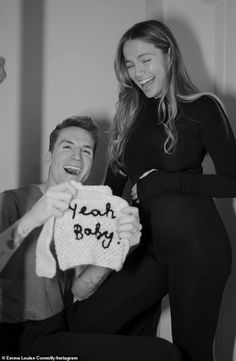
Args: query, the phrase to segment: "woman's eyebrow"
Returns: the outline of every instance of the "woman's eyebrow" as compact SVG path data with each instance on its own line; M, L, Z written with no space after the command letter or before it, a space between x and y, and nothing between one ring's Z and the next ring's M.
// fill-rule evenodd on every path
M145 56L148 56L146 55L151 56L149 55L154 55L154 53L152 52L144 52L146 53L142 53L138 55L138 58Z
M144 56L150 56L155 54L152 52L144 52L146 53L142 53L137 56L138 59ZM127 63L128 62L132 62L132 60L126 59L125 62Z

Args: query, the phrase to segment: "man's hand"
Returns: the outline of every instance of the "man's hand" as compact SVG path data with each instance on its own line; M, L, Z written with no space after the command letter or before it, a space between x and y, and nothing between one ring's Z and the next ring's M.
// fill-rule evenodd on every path
M140 240L142 226L140 222L138 208L129 206L124 208L121 211L121 215L118 217L117 222L117 231L119 235L120 238L124 238L129 240L130 244L131 247L138 244Z
M38 227L42 225L52 216L54 216L58 218L63 216L66 210L68 210L71 200L76 197L77 193L77 189L69 182L68 182L53 186L47 189L44 195L39 199L28 213L28 217L30 217L33 223L34 227Z
M90 265L86 266L80 266L76 267L76 272L78 271L77 270L82 268L82 273L77 276L73 281L71 290L76 300L81 301L86 299L89 297L97 290L107 277L112 271L111 269L94 265Z
M81 301L86 299L92 295L98 288L102 284L105 279L112 271L111 269L105 267L101 267L93 265L90 265L77 276L73 282L72 289L75 299ZM120 215L117 219L117 231L120 238L126 239L130 242L130 247L134 246L138 244L140 240L142 226L141 226L139 218L139 213L138 208L129 206L122 209Z
M14 242L16 246L35 228L40 226L44 224L50 217L54 216L58 218L63 216L64 212L68 210L71 200L76 197L77 193L77 189L69 182L68 182L53 186L47 189L45 193L34 205L19 221L16 228L15 233Z

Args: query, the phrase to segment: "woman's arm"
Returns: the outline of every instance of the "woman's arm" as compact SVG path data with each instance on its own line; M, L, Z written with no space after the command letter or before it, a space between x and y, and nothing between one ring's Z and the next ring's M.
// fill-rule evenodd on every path
M125 174L121 173L115 173L110 166L109 166L106 173L104 184L109 186L112 190L114 195L119 196L121 197L123 193L124 188L128 178Z
M215 197L236 197L236 143L234 135L228 119L219 103L215 99L208 96L204 98L204 112L199 123L199 131L201 140L212 159L215 167L216 175L201 174L192 172L168 172L159 171L153 172L146 177L139 180L137 187L139 199L143 201L153 196L162 194L166 192L175 192L183 194L201 195Z

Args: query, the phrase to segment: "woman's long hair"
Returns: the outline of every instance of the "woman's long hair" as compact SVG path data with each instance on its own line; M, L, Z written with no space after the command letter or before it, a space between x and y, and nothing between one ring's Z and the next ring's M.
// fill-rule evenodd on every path
M123 53L123 47L126 41L130 40L139 39L148 43L153 44L156 48L161 49L164 54L169 54L169 67L167 73L167 85L161 95L158 107L158 113L159 121L163 124L166 134L166 139L163 146L166 153L173 153L178 139L178 135L176 130L175 121L178 109L177 104L177 98L187 101L191 101L201 95L190 79L185 68L179 48L175 39L169 28L164 24L155 20L148 20L136 24L129 29L122 37L118 45L115 61L115 70L117 78L120 84L119 98L116 106L116 110L109 149L109 157L110 163L114 170L122 169L123 161L123 154L130 128L134 122L142 106L143 98L142 92L129 77L127 70Z

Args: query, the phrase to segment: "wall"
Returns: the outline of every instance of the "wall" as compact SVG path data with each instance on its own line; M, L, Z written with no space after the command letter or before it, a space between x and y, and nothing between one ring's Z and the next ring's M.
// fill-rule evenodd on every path
M113 63L117 42L124 30L137 19L142 21L145 17L145 2L140 0L136 1L131 0L127 1L105 0L100 1L90 0L83 1L73 0L66 1L62 0L51 0L45 2L44 52L43 57L44 66L43 111L43 153L46 149L49 131L54 127L57 122L73 114L88 114L98 121L103 131L101 145L98 149L93 178L94 183L102 181L105 165L105 147L107 143L108 136L105 132L110 126L113 116L117 93L117 85L113 68Z
M226 2L220 1L216 4L215 11L215 25L218 46L216 53L216 59L218 59L218 70L217 74L221 74L216 79L219 93L224 101L235 135L236 133L236 74L235 70L236 58L235 26L236 4L235 0L227 0ZM232 271L225 290L218 325L218 331L216 337L216 353L219 361L236 361L236 306L236 247L235 243L236 235L236 230L235 213L233 210L231 199L221 199L218 206L231 239L233 258ZM222 21L222 31L220 34L219 19ZM234 161L232 156L232 163Z
M135 21L144 20L146 7L145 2L138 0L119 1L113 0L40 0L0 0L0 52L7 59L6 69L8 74L7 78L0 88L0 117L2 128L0 135L0 160L1 166L0 191L28 183L38 182L44 178L47 171L44 166L44 156L47 149L47 140L50 131L59 121L73 114L87 114L92 116L100 122L101 128L105 131L109 127L112 120L116 100L117 86L113 69L113 62L116 44L123 31ZM101 182L105 165L104 160L105 146L98 149L97 156L102 165L94 170L94 182ZM104 131L101 144L107 144L107 135Z
M0 54L5 57L7 62L6 67L7 77L0 87L0 122L1 126L0 137L0 163L1 167L0 178L0 191L7 188L16 187L18 183L19 164L18 160L19 144L19 124L20 96L19 92L20 82L20 67L21 45L20 31L21 27L21 20L20 16L21 4L18 0L1 0L0 5Z

